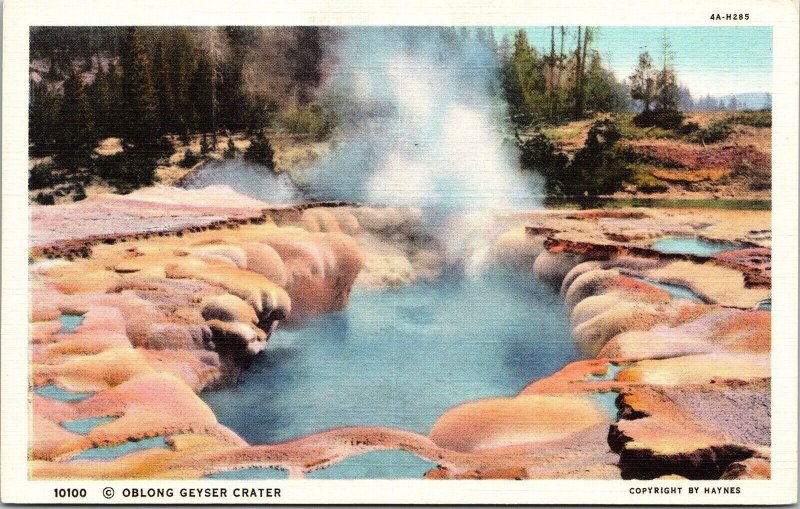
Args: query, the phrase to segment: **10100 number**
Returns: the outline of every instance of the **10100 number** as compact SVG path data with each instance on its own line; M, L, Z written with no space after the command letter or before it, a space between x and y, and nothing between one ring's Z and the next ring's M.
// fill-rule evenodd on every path
M86 489L82 488L81 489L73 488L54 488L54 494L56 498L86 498Z

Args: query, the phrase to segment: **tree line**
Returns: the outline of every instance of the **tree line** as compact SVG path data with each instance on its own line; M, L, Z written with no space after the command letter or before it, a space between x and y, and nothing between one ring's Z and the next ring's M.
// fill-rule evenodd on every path
M186 139L193 134L206 134L216 144L217 133L225 130L255 132L272 125L280 115L293 112L325 114L313 107L314 93L323 76L322 62L324 29L305 27L274 29L250 27L157 28L117 27L99 28L45 27L31 30L31 72L29 120L31 151L34 155L54 154L59 165L71 170L87 163L87 158L98 140L111 136L120 137L129 159L152 159L162 156L167 149L166 134L178 135Z

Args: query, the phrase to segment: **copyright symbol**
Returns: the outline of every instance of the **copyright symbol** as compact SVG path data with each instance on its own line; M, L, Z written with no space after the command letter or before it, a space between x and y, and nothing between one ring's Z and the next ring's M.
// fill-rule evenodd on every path
M115 493L113 488L111 487L105 487L102 492L103 496L107 499L109 499L113 498Z

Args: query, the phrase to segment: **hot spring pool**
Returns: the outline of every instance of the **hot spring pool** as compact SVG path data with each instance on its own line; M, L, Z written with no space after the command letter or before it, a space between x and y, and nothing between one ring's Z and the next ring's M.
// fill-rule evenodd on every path
M532 280L527 288L498 276L486 276L470 279L451 277L431 283L380 291L354 290L349 306L342 312L318 317L301 328L276 330L265 352L256 359L236 386L201 394L222 422L252 444L276 443L332 428L351 425L376 425L397 427L426 434L444 411L466 401L485 397L514 395L534 379L549 375L577 357L564 307L556 291Z
M667 237L655 241L650 248L663 253L674 254L691 254L701 256L712 256L721 252L746 247L742 243L722 241L712 241L696 237Z

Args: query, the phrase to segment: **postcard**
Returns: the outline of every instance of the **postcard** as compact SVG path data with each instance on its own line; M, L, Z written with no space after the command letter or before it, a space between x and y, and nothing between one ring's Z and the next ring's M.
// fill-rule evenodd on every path
M797 503L798 10L796 2L508 1L263 3L10 0L4 6L2 232L2 502L13 503L114 504L591 504L745 505Z

